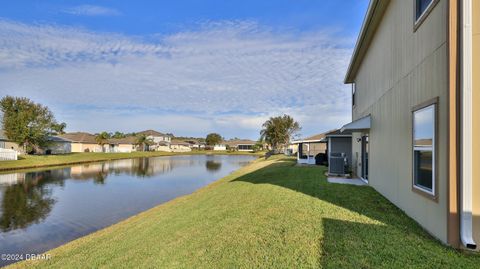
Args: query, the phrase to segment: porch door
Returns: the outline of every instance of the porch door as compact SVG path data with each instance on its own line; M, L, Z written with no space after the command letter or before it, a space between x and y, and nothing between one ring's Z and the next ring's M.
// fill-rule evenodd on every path
M369 152L369 139L368 135L366 135L362 137L362 178L368 181L368 170Z

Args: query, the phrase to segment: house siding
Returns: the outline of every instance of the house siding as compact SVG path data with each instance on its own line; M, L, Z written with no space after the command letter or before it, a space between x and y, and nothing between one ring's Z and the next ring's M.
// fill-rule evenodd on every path
M447 201L446 197L447 169L447 127L448 106L447 55L447 1L441 0L415 32L414 29L412 1L392 0L385 13L354 80L356 84L356 105L353 111L353 121L371 113L372 119L372 126L369 133L369 184L404 211L432 234L444 242L447 240ZM438 196L437 202L412 191L412 107L437 97L439 98L438 109L437 187L436 192ZM355 156L361 153L353 152Z
M473 190L473 219L474 239L477 244L480 244L480 169L480 158L479 154L480 150L480 126L480 55L480 2L476 0L472 1L473 7L473 139Z
M102 152L100 145L96 144L90 144L84 143L72 142L71 147L71 152L85 152L88 148L89 152Z

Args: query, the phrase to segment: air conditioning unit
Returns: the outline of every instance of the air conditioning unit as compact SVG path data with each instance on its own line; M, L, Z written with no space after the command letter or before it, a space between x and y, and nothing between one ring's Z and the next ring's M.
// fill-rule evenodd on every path
M347 166L347 161L346 154L344 153L331 153L329 165L329 173L331 174L335 174L342 175L346 174Z

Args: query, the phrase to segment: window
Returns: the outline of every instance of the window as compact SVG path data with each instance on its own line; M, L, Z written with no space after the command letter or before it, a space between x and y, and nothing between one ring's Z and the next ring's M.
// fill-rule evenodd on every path
M356 87L355 83L352 83L352 107L355 107L355 99Z
M238 149L241 150L252 150L253 148L253 146L251 145L238 145Z
M436 150L435 146L436 138L436 104L431 104L413 112L413 187L432 195L435 195L435 154Z
M415 9L416 19L418 21L426 11L433 2L433 0L414 0L416 1L416 5Z

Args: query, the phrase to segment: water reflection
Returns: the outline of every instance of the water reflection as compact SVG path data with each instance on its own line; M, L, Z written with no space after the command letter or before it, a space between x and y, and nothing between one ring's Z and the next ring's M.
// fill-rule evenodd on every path
M206 168L208 171L215 172L221 169L222 163L217 161L211 160L207 160L206 163Z
M4 232L28 227L30 224L37 223L45 218L49 213L55 201L52 197L52 191L48 185L54 185L63 186L62 176L63 178L66 172L63 168L57 170L39 172L35 172L24 174L18 174L0 175L0 184L6 185L5 189L0 197L1 197L0 229Z
M23 181L22 183L9 186L4 191L2 202L2 214L0 218L0 227L3 232L21 228L25 228L31 224L36 223L46 217L50 211L55 201L51 196L51 191L43 183L39 184L34 187L30 184Z
M190 193L239 168L255 158L251 156L174 156L168 157L144 158L85 164L56 169L25 173L0 174L0 253L40 253L74 239L117 222L132 215L179 196ZM0 267L8 263L5 261L0 261Z

